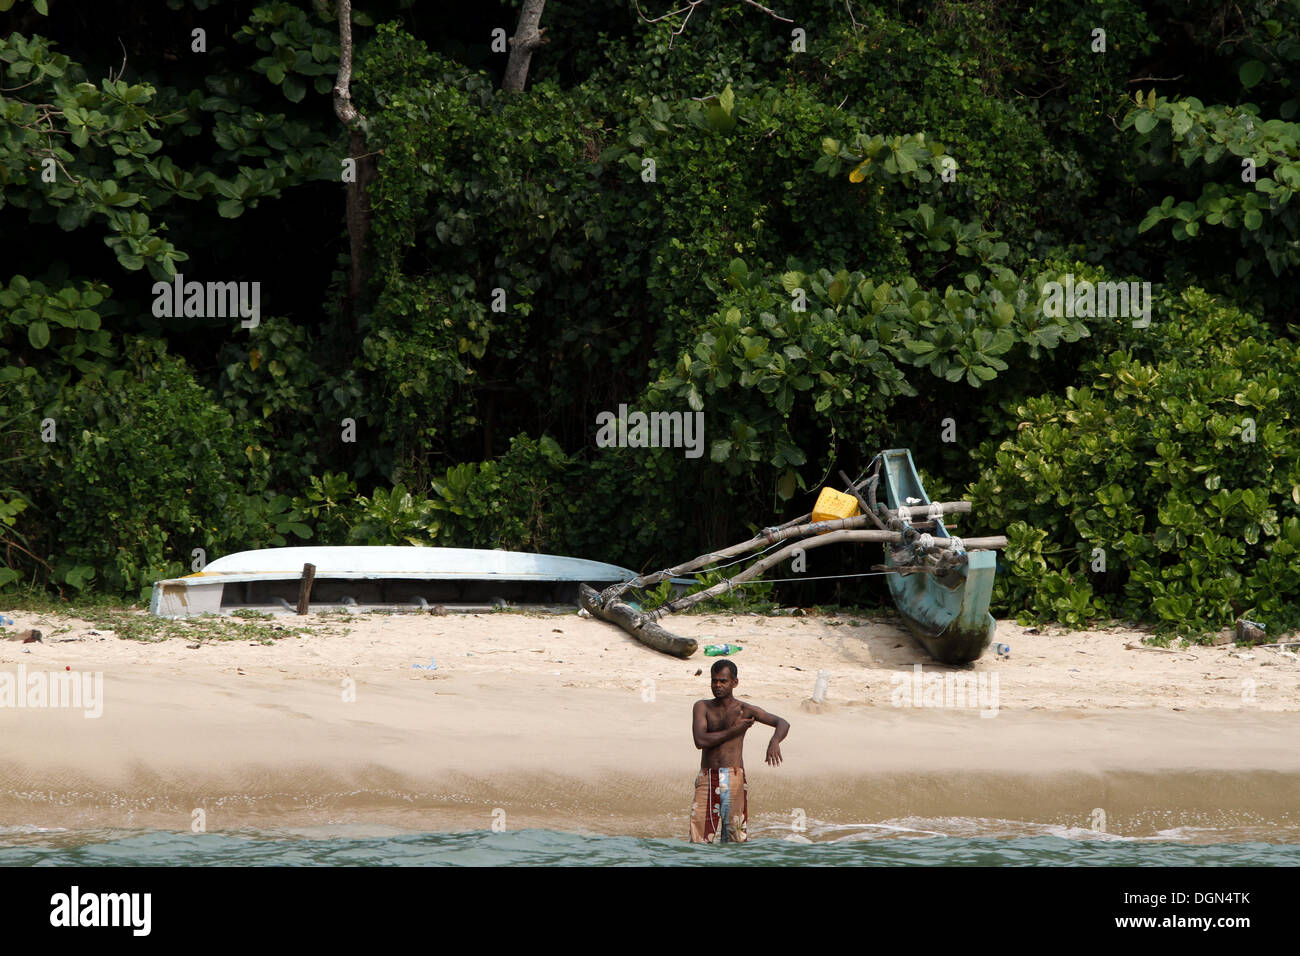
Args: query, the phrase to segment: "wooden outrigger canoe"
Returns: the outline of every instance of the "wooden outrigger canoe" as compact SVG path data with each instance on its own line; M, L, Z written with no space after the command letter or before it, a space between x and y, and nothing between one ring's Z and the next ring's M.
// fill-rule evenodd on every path
M885 547L885 565L901 571L886 578L896 606L914 637L934 659L947 664L967 663L978 659L991 642L996 623L988 611L994 582L996 558L994 550L967 550L959 545L941 555L930 554L917 532L908 543ZM893 449L882 452L885 496L892 524L900 531L911 524L911 518L924 513L934 526L927 532L933 540L955 540L945 527L941 512L930 517L931 503L918 476L909 449Z
M862 513L832 520L812 521L809 513L779 526L767 528L747 541L708 553L673 568L634 577L598 592L588 587L580 588L579 604L591 614L619 626L648 646L683 658L697 650L695 641L671 634L655 623L661 617L717 596L760 575L800 551L837 543L878 543L884 546L887 562L879 568L889 574L890 592L910 631L925 650L942 663L959 664L976 660L991 641L995 622L988 612L996 561L993 549L1007 546L1005 536L962 539L952 536L944 526L943 514L971 512L970 502L929 502L907 449L892 449L877 455L875 472L856 483L840 472ZM710 588L670 600L651 612L643 612L622 600L622 594L750 554L762 554L787 541L785 545ZM886 502L875 501L883 466Z

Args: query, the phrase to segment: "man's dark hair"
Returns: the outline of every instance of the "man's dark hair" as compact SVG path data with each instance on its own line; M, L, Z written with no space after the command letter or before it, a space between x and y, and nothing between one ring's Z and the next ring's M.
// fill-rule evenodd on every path
M712 666L711 671L711 675L717 675L721 669L729 669L731 673L731 679L738 679L738 669L734 662L730 660L725 659L716 661Z

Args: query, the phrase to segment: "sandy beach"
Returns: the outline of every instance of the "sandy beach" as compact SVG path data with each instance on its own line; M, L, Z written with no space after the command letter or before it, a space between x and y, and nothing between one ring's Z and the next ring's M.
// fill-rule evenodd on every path
M247 641L128 641L73 618L15 613L16 627L40 627L43 643L0 642L0 675L103 674L98 718L82 707L0 706L0 823L7 827L190 829L200 815L207 830L354 825L426 830L546 827L570 831L685 838L692 779L699 760L688 729L692 701L708 695L708 656L677 660L643 647L612 626L568 614L361 614L277 618L310 631L267 644ZM1205 829L1278 842L1300 842L1300 658L1271 649L1222 646L1148 648L1134 630L1041 634L1000 621L996 640L1011 645L1009 658L989 653L970 669L937 666L887 619L713 615L669 618L671 628L706 643L741 643L739 695L792 723L779 768L761 763L770 730L756 726L745 743L754 836L783 836L807 821L855 820L923 829L937 821L979 821L982 828L1040 826L1129 837ZM818 671L829 672L825 705L810 703ZM944 691L957 678L970 679L968 700Z

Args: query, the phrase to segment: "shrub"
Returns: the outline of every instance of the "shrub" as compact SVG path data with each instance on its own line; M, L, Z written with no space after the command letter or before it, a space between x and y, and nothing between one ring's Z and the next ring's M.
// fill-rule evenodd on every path
M1000 607L1024 618L1050 618L1077 625L1101 613L1152 621L1162 629L1189 633L1218 629L1244 613L1278 631L1300 622L1300 470L1300 350L1293 341L1255 337L1266 332L1256 319L1193 289L1159 303L1148 338L1084 364L1085 387L1031 399L1016 407L1018 429L1000 444L989 440L978 451L983 476L969 489L977 512L1007 519L1009 544L994 596Z
M30 490L49 519L46 529L49 553L57 555L56 581L75 568L93 569L106 589L131 593L147 587L154 579L188 572L192 548L204 548L210 558L226 548L250 547L277 537L283 527L283 502L246 495L245 488L264 486L265 468L259 448L250 441L250 427L239 424L196 383L185 363L167 355L161 343L135 339L127 348L133 371L110 376L88 375L69 391L55 417L58 441L48 444L38 471L39 486Z

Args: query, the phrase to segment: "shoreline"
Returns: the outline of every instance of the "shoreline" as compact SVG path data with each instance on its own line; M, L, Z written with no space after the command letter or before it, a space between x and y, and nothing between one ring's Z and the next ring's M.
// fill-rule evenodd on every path
M413 830L489 830L499 809L508 827L685 839L691 786L699 760L688 730L691 704L707 694L708 657L675 660L644 647L609 625L573 615L492 614L435 616L417 614L306 618L310 633L274 642L127 642L66 617L35 615L17 625L45 630L44 644L0 643L0 672L102 673L102 717L89 719L74 708L0 708L0 821L8 827L190 829L197 809L208 832L257 828L371 825ZM757 727L746 738L754 833L788 833L797 814L830 825L982 820L1140 838L1179 827L1270 834L1274 842L1300 842L1300 734L1300 661L1262 650L1196 646L1168 653L1135 651L1140 632L1116 631L1038 635L1001 621L996 640L1012 645L1009 659L987 656L967 669L933 664L898 627L876 620L854 625L832 619L713 615L675 617L674 628L698 639L741 644L739 695L792 722L781 768L761 763L769 729ZM997 688L996 706L942 706L895 706L927 697L924 683L914 687L919 663L925 680L968 676ZM818 670L830 671L825 706L808 703Z

